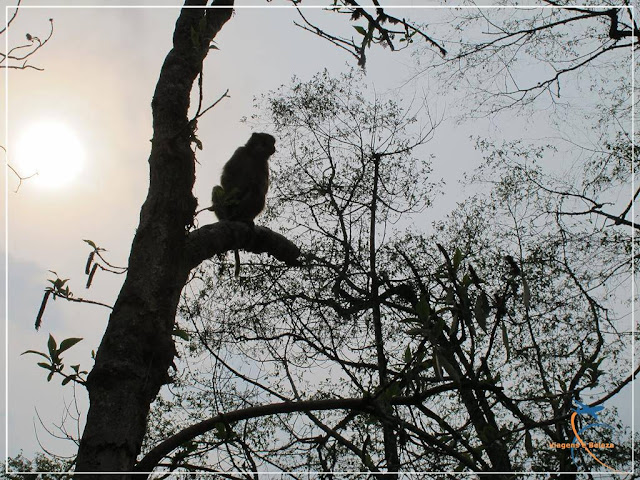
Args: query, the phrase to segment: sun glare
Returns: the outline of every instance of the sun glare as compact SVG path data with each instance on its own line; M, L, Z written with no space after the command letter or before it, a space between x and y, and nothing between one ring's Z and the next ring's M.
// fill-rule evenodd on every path
M42 186L55 188L67 185L77 177L83 167L85 152L74 131L62 123L50 121L31 124L18 138L16 146L16 163L19 167L21 176L25 177L36 174L30 181Z

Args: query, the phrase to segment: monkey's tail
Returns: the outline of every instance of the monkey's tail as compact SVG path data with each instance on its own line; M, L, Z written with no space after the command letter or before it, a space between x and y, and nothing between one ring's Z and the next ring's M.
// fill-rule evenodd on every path
M235 264L235 277L237 278L239 277L240 269L240 259L239 252L236 248L236 250L234 250Z

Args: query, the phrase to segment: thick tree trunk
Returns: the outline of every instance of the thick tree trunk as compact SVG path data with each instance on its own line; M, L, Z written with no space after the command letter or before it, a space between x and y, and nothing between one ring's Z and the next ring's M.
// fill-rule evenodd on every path
M141 210L140 221L132 246L127 277L115 305L96 357L95 365L87 380L90 403L85 429L80 444L76 467L78 472L132 472L144 435L150 405L167 379L167 371L174 358L172 331L179 298L190 268L185 249L188 228L193 220L196 204L192 189L195 178L195 165L190 143L190 127L187 116L192 85L200 70L211 40L231 16L232 8L201 9L197 8L183 8L176 24L173 46L163 65L152 103L154 135L150 157L150 184L147 198ZM186 1L185 6L204 6L207 0ZM234 0L220 0L213 4L231 7ZM126 473L110 478L129 478ZM194 30L199 41L194 43Z

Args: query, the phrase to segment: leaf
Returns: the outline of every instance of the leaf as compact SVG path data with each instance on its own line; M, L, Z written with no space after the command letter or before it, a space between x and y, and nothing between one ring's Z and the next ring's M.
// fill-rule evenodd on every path
M486 320L488 312L488 301L485 293L483 291L477 296L474 308L474 315L478 324L482 329L485 333L487 330L487 325Z
M445 298L445 304L453 306L455 303L455 294L453 289L452 288L448 288L447 290L447 294Z
M509 361L510 357L510 346L507 331L504 322L501 322L502 339L506 350L507 358L507 362Z
M387 388L383 391L379 398L384 401L388 401L397 396L400 394L400 386L399 384L394 382Z
M400 320L400 323L418 323L419 321L419 319L414 317L407 317L409 318L404 318Z
M211 44L209 47L210 50L220 50L218 49L220 48L215 45Z
M452 321L449 332L450 332L449 337L453 339L456 335L458 330L459 322L459 317L457 313L453 313L452 317Z
M214 425L215 431L215 436L222 440L228 440L233 438L236 436L231 427L231 426L227 425L222 422L220 422Z
M412 355L411 350L409 345L408 344L404 352L404 360L406 364L410 363L412 358Z
M530 301L531 295L528 283L525 277L523 276L522 275L523 287L523 301L524 305L527 310L530 308Z
M440 357L439 359L441 366L441 368L445 370L456 382L460 382L460 377L457 371L456 370L448 360L444 357Z
M443 317L436 317L437 319L433 327L433 334L437 339L441 335L444 329L445 325L445 321Z
M427 299L422 295L419 301L416 306L416 312L421 322L425 323L428 321L430 314L430 308Z
M439 380L443 380L442 369L437 352L434 351L433 359L433 363L434 371Z
M184 330L177 328L176 328L172 331L172 335L180 338L183 340L187 341L190 339L190 335Z
M67 338L62 341L58 350L58 354L59 354L67 350L82 340L82 338Z
M407 329L406 334L410 336L425 336L428 334L428 330L427 330L423 328L412 328L408 330Z
M85 267L85 274L88 275L90 271L91 265L93 261L95 254L95 250L91 252L90 251Z
M32 350L23 351L21 355L28 354L26 353L36 354L41 356L45 358L50 361L51 361L51 358L47 355L44 353L38 351Z
M35 324L35 328L37 331L41 327L42 319L48 299L51 293L51 290L47 289L46 288L36 319Z
M85 239L82 240L93 248L96 249L98 248L95 243L91 240Z
M368 35L367 34L366 30L361 26L357 25L352 27L359 33L364 36Z
M531 457L534 455L534 451L533 446L532 439L531 435L529 431L525 431L525 449L527 453L528 456Z
M225 431L225 427L224 423L220 422L214 425L214 427L216 431L216 436L219 438L224 438Z
M87 280L86 286L87 290L91 286L93 279L98 267L98 264L96 263L92 267Z
M57 350L57 344L53 336L50 333L49 337L47 346L48 344L49 355L53 358L51 359L56 358Z
M40 366L40 367L50 371L53 371L53 368L51 364L42 362L38 362L37 365Z
M462 260L463 256L461 251L457 246L453 257L453 266L454 270L457 270Z
M64 377L61 384L64 386L65 385L71 381L72 379L72 377Z
M561 379L559 379L557 380L562 392L567 392L567 388L566 383Z
M47 382L50 382L55 372L53 369L48 375L47 378Z

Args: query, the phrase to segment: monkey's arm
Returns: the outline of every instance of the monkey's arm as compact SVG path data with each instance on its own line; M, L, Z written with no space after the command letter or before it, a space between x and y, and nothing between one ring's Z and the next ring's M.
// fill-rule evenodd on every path
M285 237L267 228L258 226L252 227L242 222L235 222L227 221L206 225L189 233L185 248L185 258L186 266L191 269L196 267L203 261L217 254L236 249L242 249L254 253L267 253L286 264L292 266L299 266L300 249L292 242Z

